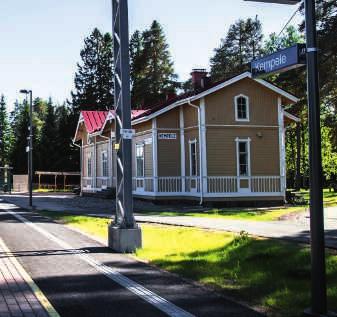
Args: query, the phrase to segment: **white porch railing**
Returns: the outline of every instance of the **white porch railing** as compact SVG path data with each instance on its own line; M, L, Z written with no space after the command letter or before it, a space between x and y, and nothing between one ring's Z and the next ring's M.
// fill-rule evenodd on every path
M89 188L91 189L93 186L93 177L82 177L82 185L84 189Z
M277 192L281 192L281 177L277 176L254 176L252 177L251 178L251 191L254 192L258 193L273 192L271 193Z
M113 187L113 181L111 177L96 177L96 179L92 177L82 177L82 182L83 190L86 191L97 191L106 189L109 187Z
M133 191L142 192L153 192L154 190L154 182L152 177L146 177L142 178L138 177L134 177L136 178L133 178Z
M214 176L213 176L211 176L207 178L207 183L208 187L207 189L208 193L231 193L239 191L238 190L238 186L237 188L238 181L237 177Z
M248 188L240 189L240 177L234 176L210 176L203 179L204 184L203 193L204 197L219 197L268 196L282 196L283 192L282 177L278 176L257 176L243 177L248 184ZM161 196L199 196L201 189L199 177L185 177L133 177L133 193L136 195ZM105 189L109 187L114 187L116 182L115 178L107 177L96 177L96 179L89 177L82 177L83 190L91 191L95 190L97 191Z
M210 176L204 178L204 184L208 184L203 189L205 197L213 197L254 196L261 196L265 195L274 196L283 195L282 186L282 177L278 176L255 176L245 177L244 179L248 181L248 188L244 188L244 192L239 189L240 177L234 176ZM155 178L151 177L133 177L133 191L135 195L166 196L172 195L183 196L200 196L200 177L159 177ZM156 192L153 191L157 188Z
M110 177L97 177L96 180L96 187L99 188L105 189L108 188L108 187L110 183Z
M173 193L179 193L183 191L182 188L182 178L180 177L159 177L161 178L157 178L158 184L158 192Z

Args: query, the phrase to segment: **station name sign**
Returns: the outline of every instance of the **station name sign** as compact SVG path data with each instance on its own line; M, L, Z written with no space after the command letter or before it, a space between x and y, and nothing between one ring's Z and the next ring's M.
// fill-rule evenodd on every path
M159 139L162 140L176 140L177 138L177 134L175 133L159 133L158 136Z
M297 44L290 47L279 51L256 60L251 62L251 72L254 78L261 77L275 73L278 73L288 71L288 70L300 67L306 64L306 48L305 44Z

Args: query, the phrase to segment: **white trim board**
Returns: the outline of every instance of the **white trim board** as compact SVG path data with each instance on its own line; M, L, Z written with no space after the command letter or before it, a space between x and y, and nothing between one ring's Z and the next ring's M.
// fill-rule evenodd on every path
M295 116L284 110L283 111L284 116L296 122L301 122L301 119Z

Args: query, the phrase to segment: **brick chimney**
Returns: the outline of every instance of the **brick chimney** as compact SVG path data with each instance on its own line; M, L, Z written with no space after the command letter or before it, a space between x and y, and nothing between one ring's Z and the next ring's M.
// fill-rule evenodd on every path
M193 69L191 74L192 78L192 85L194 90L199 90L205 88L207 82L206 82L208 78L206 69Z

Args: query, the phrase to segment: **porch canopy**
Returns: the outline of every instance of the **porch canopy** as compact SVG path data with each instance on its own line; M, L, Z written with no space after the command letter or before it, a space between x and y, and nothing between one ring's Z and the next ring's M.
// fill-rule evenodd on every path
M62 176L63 178L63 189L65 190L67 186L66 184L67 176L81 176L81 173L79 172L57 172L41 171L37 171L36 170L35 175L38 175L38 189L42 188L41 187L41 176L54 176L54 185L55 191L57 188L57 178L58 176Z

